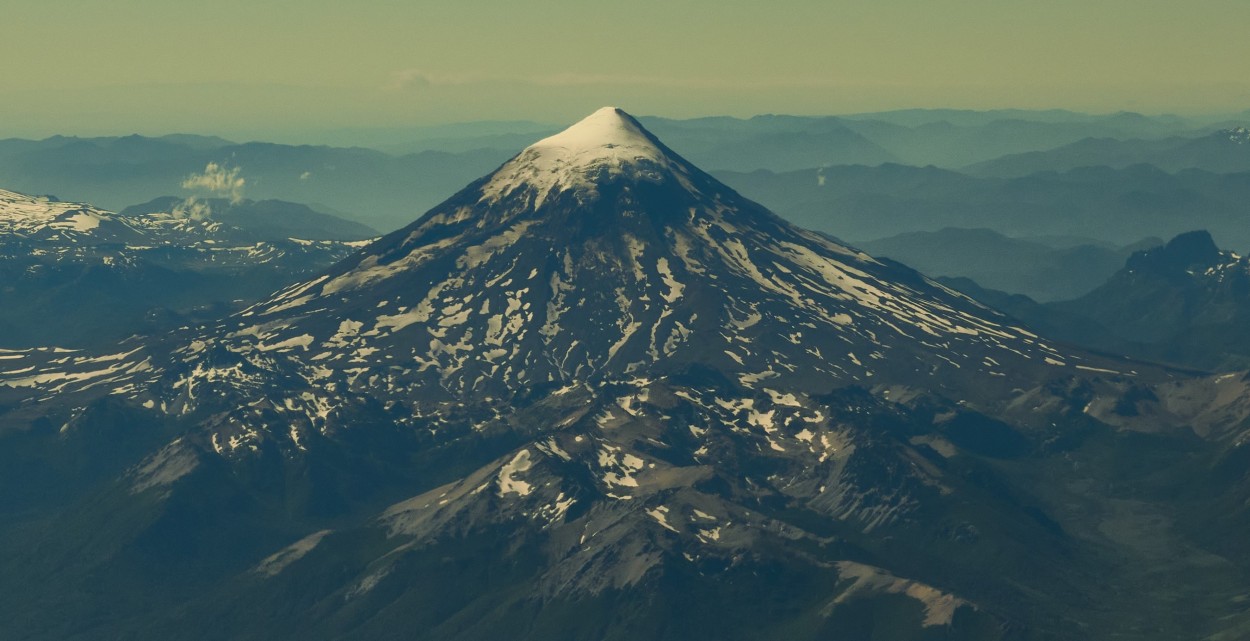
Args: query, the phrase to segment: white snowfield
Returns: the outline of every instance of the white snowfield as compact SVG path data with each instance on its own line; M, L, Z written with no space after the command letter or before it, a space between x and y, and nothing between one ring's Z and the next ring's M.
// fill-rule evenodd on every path
M42 234L46 237L70 239L90 234L98 229L102 222L130 227L115 214L84 204L58 201L47 197L31 196L0 189L0 237L14 236L29 237Z

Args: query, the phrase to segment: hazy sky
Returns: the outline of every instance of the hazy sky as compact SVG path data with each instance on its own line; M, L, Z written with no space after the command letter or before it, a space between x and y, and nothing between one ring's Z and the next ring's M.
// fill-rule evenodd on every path
M772 113L827 114L914 107L1062 107L1089 111L1228 112L1250 108L1250 0L773 0L766 2L651 0L355 0L3 0L4 35L0 39L0 135L192 131L221 133L309 128L425 125L479 119L523 119L561 123L605 104L616 104L636 113L677 116Z

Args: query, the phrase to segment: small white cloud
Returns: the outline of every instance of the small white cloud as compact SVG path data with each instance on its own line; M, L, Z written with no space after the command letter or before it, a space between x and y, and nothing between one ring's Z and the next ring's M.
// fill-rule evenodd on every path
M214 195L229 197L231 201L236 203L241 200L246 181L240 174L242 170L238 167L229 168L214 162L209 162L202 173L189 175L180 185L185 189L206 191Z
M312 175L310 171L305 171L298 177L302 181L306 181L310 179Z
M177 204L173 209L171 213L177 217L198 221L207 220L211 218L212 212L209 204L195 197L192 197Z

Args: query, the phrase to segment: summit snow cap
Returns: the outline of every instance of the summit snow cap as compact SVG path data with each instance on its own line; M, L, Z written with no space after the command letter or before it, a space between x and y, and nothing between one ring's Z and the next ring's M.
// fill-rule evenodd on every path
M664 155L653 139L632 116L615 107L603 107L560 133L534 143L526 151L536 151L546 156L585 161L614 158L621 159L641 158L660 160Z
M540 204L550 192L578 188L591 188L605 175L635 175L642 178L657 177L657 172L674 172L682 175L689 174L684 164L666 149L630 115L616 107L603 107L562 132L532 144L498 170L483 188L483 201L494 202L519 188L527 187L537 191L535 205Z

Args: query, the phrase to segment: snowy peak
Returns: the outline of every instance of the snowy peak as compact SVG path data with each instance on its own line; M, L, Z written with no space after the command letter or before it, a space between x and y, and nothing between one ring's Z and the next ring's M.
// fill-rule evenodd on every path
M644 158L657 160L664 155L656 143L655 138L640 125L634 118L616 107L604 107L558 134L536 142L526 149L546 156L588 162L621 158Z
M688 175L691 171L690 166L666 148L632 116L614 107L604 107L558 134L539 141L528 147L493 174L482 188L482 201L493 203L515 193L532 193L536 207L554 192L574 191L591 192L606 179L622 177L658 181L668 174Z
M1129 271L1145 270L1153 273L1176 274L1202 272L1222 266L1234 265L1239 261L1230 253L1221 251L1207 230L1197 230L1178 235L1162 247L1157 247L1135 253L1129 259L1126 266Z

